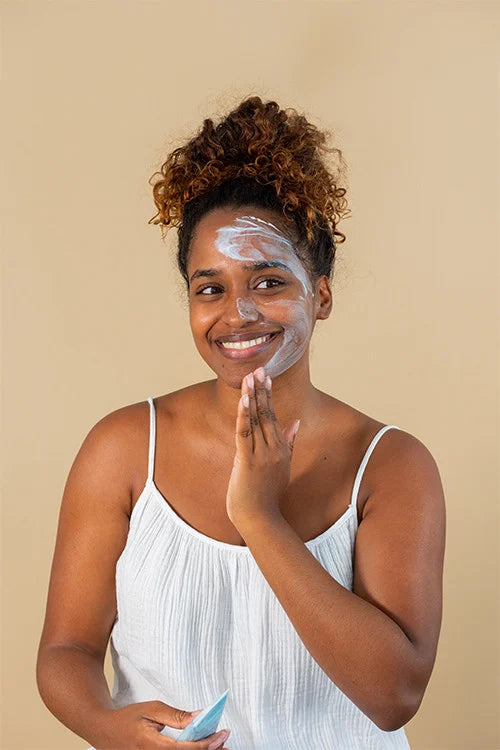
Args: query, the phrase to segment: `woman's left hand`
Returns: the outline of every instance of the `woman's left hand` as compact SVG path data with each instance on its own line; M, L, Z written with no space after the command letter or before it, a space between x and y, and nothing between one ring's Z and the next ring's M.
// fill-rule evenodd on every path
M242 380L242 394L238 406L236 425L236 452L227 491L226 506L228 516L234 525L264 518L275 519L280 516L279 499L289 483L294 440L301 420L297 420L285 429L281 427L274 411L272 399L272 384L270 376L266 378L268 386L258 378L259 373L266 374L261 366ZM244 405L244 394L248 395L249 406Z

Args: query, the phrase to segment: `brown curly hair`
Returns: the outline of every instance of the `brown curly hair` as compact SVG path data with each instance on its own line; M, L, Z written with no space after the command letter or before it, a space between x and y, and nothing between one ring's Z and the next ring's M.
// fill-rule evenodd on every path
M328 131L321 131L293 108L281 109L275 101L263 102L259 96L252 96L245 99L217 125L210 119L205 119L197 134L184 145L173 150L161 167L161 171L153 174L149 181L153 188L153 198L158 211L147 223L161 224L164 239L163 227L178 226L178 266L189 288L187 261L190 243L197 224L203 215L212 209L224 206L252 206L272 209L283 214L288 224L293 224L297 254L303 260L314 278L325 274L331 279L337 243L345 242L345 235L337 230L337 222L350 213L345 198L346 188L337 186L338 178L345 175L346 163L339 148L326 146ZM321 151L334 154L338 161L335 171L329 171L322 157Z

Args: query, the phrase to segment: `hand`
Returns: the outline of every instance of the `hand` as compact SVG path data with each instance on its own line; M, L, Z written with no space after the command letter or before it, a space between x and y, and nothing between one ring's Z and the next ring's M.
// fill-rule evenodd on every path
M217 742L216 738L219 731L197 741L181 741L159 734L166 725L178 729L184 729L194 718L190 713L171 706L159 700L151 701L130 704L119 709L107 710L100 725L100 731L101 737L95 746L95 750L165 750L169 747L176 747L188 750L208 750L214 742L213 747L222 750L229 750L222 741Z
M261 367L248 375L242 380L242 396L239 400L236 423L236 452L228 486L226 501L227 515L236 527L241 523L265 518L274 519L280 516L279 500L289 483L294 440L301 420L295 421L285 429L281 427L274 411L272 396L272 382L270 376L263 380L259 379L259 375L265 376L265 370ZM245 405L245 396L248 396L248 406Z

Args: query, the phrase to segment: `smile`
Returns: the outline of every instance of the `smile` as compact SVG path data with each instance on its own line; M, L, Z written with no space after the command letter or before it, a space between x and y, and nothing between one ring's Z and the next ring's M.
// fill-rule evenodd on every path
M275 332L277 333L270 334L247 341L217 343L217 345L225 356L234 359L245 359L261 351L268 346L271 341L275 339L280 332Z

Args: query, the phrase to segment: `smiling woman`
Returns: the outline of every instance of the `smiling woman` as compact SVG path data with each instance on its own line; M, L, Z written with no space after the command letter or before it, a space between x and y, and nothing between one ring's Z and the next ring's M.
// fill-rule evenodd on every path
M299 114L253 95L216 125L207 118L198 134L168 156L152 189L158 212L149 223L178 227L178 266L186 284L190 325L195 346L216 377L116 410L93 427L76 458L65 489L39 661L39 684L54 715L98 747L228 747L214 734L220 716L202 730L187 711L202 705L201 723L218 697L224 710L222 725L231 731L230 750L269 750L409 748L403 725L416 714L433 668L441 623L445 506L438 468L425 445L395 425L383 423L315 387L310 379L309 348L316 322L327 319L332 311L332 282L339 219L349 213L340 182L345 166L340 149L326 147L326 136ZM109 639L115 676L112 696L108 693L101 667ZM87 709L77 713L71 708L77 696ZM178 732L189 725L192 733L186 743ZM337 165L327 166L325 154L335 155Z

